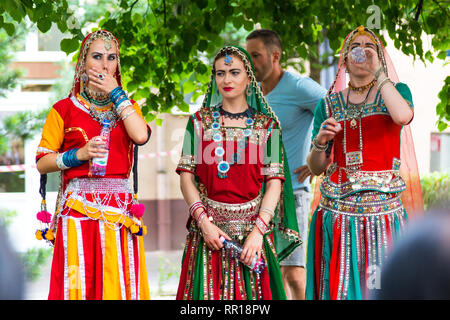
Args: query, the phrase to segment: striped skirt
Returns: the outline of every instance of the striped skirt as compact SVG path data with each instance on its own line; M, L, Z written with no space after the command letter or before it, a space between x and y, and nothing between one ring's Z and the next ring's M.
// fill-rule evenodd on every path
M308 238L307 261L307 299L341 299L356 300L369 298L371 290L380 289L381 271L384 261L406 226L407 216L402 204L399 193L384 193L371 191L355 193L343 199L331 199L322 195L320 204L311 218Z
M259 274L251 270L237 259L231 256L230 252L224 248L217 250L211 250L205 242L195 221L191 219L188 225L189 232L187 236L183 258L179 285L176 297L177 300L257 300L286 299L279 265L273 240L273 233L264 235L261 255L265 258L267 267ZM243 244L246 238L253 228L255 219L259 211L261 195L250 201L243 203L221 203L208 198L202 194L201 198L207 209L208 216L212 217L215 225L230 236L233 240Z
M138 221L130 218L126 213L132 203L132 194L116 192L123 189L111 190L111 183L107 183L110 193L97 189L98 193L90 194L83 190L74 191L70 184L65 193L62 202L62 209L57 216L57 226L51 272L50 289L48 298L62 300L108 299L112 300L127 299L149 299L149 290L143 237L132 233L129 228Z

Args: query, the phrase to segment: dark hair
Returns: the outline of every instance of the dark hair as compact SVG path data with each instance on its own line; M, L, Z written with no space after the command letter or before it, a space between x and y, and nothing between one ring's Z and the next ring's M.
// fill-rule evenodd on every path
M272 53L274 48L280 49L279 50L281 55L282 53L282 43L280 37L277 32L267 29L259 29L251 32L246 38L247 41L253 39L261 39L269 53Z

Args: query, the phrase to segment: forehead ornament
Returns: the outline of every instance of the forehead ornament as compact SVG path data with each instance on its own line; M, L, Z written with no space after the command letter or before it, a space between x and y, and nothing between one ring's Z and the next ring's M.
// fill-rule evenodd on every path
M224 59L225 65L226 65L230 66L232 63L232 58L227 52Z

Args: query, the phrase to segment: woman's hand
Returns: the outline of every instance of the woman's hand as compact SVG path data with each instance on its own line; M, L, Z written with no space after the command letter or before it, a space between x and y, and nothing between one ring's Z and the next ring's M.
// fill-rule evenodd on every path
M331 118L326 119L321 125L320 129L316 137L317 137L317 142L322 145L323 145L334 138L337 133L342 130L341 126L334 118L330 117Z
M207 217L204 217L201 222L200 227L203 237L204 240L210 249L214 250L218 250L222 248L224 244L219 240L220 236L224 236L223 237L228 240L232 240L231 239L228 235L215 225L211 222L209 220Z
M114 76L107 71L100 71L96 69L92 68L93 69L89 69L87 73L89 77L89 83L91 87L97 91L108 93L109 93L118 86L118 83Z
M106 147L106 143L105 138L100 136L96 136L86 143L85 146L79 149L76 154L77 158L82 161L86 161L91 159L95 157L101 157L99 158L105 157L108 150L104 147Z
M254 258L256 254L260 260L263 241L263 236L256 226L250 233L247 238L243 246L243 250L240 259L245 265L250 265Z

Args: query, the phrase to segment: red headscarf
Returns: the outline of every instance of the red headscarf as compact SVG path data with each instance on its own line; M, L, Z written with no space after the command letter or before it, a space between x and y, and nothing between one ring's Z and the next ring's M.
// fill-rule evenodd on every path
M115 77L117 81L119 86L122 86L121 77L120 64L119 45L118 41L114 35L110 32L106 30L98 30L87 35L84 39L82 43L80 48L78 60L75 71L74 80L71 91L68 96L76 96L77 93L80 93L80 89L81 77L85 70L85 64L87 53L92 42L97 39L102 39L105 41L112 41L116 44L117 52L118 65L116 70Z

